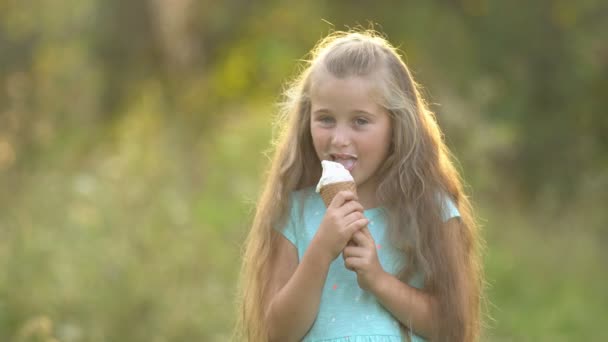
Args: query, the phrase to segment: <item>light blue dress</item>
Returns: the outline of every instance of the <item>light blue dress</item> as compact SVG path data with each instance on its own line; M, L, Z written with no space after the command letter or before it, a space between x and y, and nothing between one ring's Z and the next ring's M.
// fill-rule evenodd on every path
M302 341L361 342L398 342L404 340L397 319L379 303L373 295L359 288L355 273L345 268L343 259L341 255L331 263L323 290L318 314L314 324ZM291 212L286 225L281 231L286 238L296 246L300 261L316 232L326 212L326 208L319 194L312 187L295 192L292 196ZM378 258L384 270L394 275L406 264L406 260L389 242L386 233L386 219L381 208L366 209L364 214L370 221L368 227L377 245ZM450 199L444 198L444 220L461 215ZM423 278L418 274L410 281L410 285L419 288L423 286ZM416 342L425 340L412 333L411 340ZM303 200L303 213L300 204Z

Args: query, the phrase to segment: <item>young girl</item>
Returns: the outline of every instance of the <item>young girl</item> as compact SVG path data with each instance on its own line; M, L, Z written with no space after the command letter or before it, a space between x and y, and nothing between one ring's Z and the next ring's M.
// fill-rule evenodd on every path
M317 45L306 68L288 91L281 124L282 130L245 247L241 283L240 340L253 341L423 341L476 341L480 330L481 264L478 254L479 239L469 203L434 116L428 109L410 72L393 47L374 32L334 32ZM321 176L321 160L340 162L351 173L357 186L357 194L345 191L338 194L327 208L314 188Z

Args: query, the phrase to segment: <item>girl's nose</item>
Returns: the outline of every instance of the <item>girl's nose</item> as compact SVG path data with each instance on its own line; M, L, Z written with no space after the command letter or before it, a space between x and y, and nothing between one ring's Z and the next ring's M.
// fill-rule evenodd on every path
M349 133L347 128L338 126L335 129L332 136L331 143L334 146L339 147L348 146L350 143L350 138Z

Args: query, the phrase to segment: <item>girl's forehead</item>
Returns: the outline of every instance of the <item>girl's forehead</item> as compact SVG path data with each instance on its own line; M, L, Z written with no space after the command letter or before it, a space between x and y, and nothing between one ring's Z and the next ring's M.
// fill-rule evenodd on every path
M328 112L338 114L365 112L378 115L382 115L385 111L381 98L377 90L376 83L371 79L367 77L361 77L355 76L343 78L339 78L334 76L324 76L312 85L310 97L311 107L311 113Z
M337 104L357 106L362 105L368 106L381 104L382 98L380 83L378 79L375 75L358 76L338 77L326 72L326 73L314 75L311 84L310 94L313 105L328 105Z

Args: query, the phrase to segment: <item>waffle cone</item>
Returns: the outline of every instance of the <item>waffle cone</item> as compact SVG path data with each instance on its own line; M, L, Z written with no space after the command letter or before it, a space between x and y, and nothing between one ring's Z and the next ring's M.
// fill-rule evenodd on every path
M345 181L347 182L340 182L328 184L324 186L320 189L320 194L327 208L335 196L338 192L346 190L351 191L356 195L356 186L355 182Z

